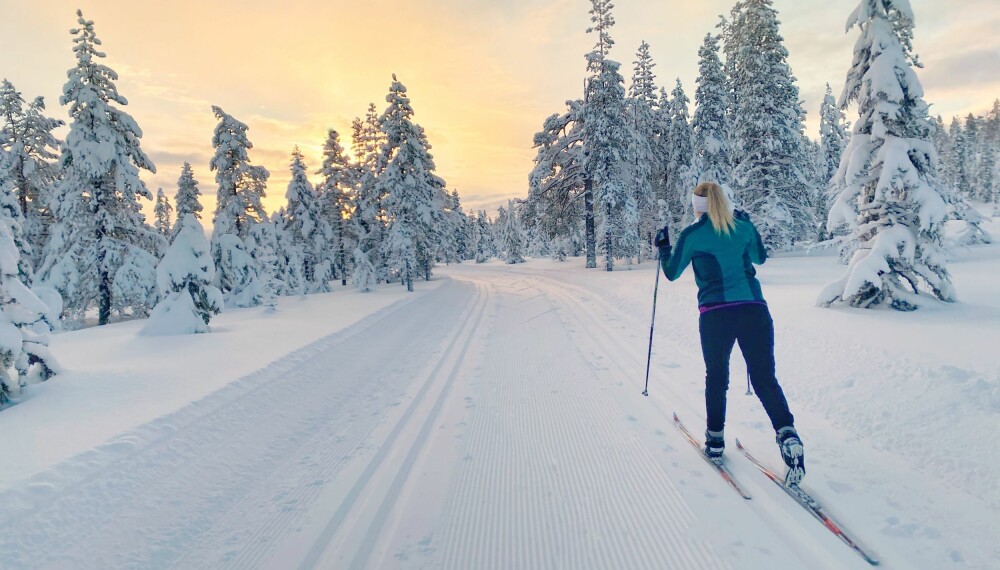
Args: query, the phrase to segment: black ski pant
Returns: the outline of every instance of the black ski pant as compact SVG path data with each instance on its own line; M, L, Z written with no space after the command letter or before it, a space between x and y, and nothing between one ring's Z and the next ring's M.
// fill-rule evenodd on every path
M775 430L793 425L794 419L789 409L783 392L775 377L774 336L773 322L766 304L744 304L707 311L701 314L699 324L702 348L706 369L706 390L707 428L711 431L722 431L725 423L726 405L726 394L729 383L729 362L734 343L738 342L747 365L751 383Z

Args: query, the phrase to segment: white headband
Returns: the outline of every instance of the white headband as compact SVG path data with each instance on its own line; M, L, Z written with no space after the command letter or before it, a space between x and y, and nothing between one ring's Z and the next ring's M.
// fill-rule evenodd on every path
M699 212L707 213L709 210L709 201L708 197L700 196L692 193L692 204L694 211Z

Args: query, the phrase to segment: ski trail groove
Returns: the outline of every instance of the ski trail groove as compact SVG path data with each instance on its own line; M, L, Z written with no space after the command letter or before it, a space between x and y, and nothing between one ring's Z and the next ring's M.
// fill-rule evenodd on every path
M416 377L399 364L386 375L387 363L356 357L381 342L394 348L399 359L417 362L432 351L460 315L464 303L453 303L455 293L469 290L465 285L449 283L366 319L359 324L306 347L186 407L116 439L106 447L83 455L38 478L52 491L31 495L34 484L5 495L0 503L0 542L4 568L113 568L224 567L242 558L248 567L256 566L264 553L248 541L265 537L272 541L267 524L289 525L288 516L304 516L302 509L286 509L268 491L275 488L306 500L313 491L307 484L332 481L339 472L351 466L371 432ZM246 507L252 518L239 520L227 514ZM288 466L297 462L304 467L293 476L289 478ZM324 445L335 448L323 457Z
M539 295L500 293L497 322L479 370L477 406L470 416L464 446L471 459L460 465L449 496L441 542L439 567L448 569L535 568L724 568L728 566L692 534L693 514L644 446L621 428L621 411L570 339L557 309L565 301L551 289L534 281L531 288ZM525 318L537 315L530 328L522 325Z
M405 428L410 427L411 419L417 409L422 407L431 389L441 382L438 398L411 446L386 494L380 497L381 504L354 555L351 562L351 568L364 567L378 537L377 532L385 522L422 444L426 442L428 432L455 377L455 371L460 364L469 344L471 332L481 319L489 298L486 287L479 284L477 288L477 296L465 313L463 320L410 405L369 463L365 470L340 504L299 566L300 569L323 568L340 565L343 552L334 549L330 556L339 560L329 559L325 556L361 496L372 487L372 480L387 470L381 466L391 454L398 454L400 445L396 443ZM448 363L454 367L444 382L438 381L442 370ZM356 517L363 518L363 513L356 513Z

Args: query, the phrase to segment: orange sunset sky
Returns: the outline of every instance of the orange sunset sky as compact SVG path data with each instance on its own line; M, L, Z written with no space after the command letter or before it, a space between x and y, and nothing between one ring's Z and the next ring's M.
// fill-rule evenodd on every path
M547 115L564 110L563 102L581 94L586 52L592 47L587 0L412 0L407 2L319 0L234 0L149 2L112 0L0 0L0 77L9 78L27 99L44 94L50 116L67 117L58 100L68 69L74 64L70 31L78 7L92 21L108 55L104 62L119 73L118 87L144 134L141 145L157 165L157 174L143 174L152 192L161 187L172 197L182 161L191 161L209 213L214 209L215 177L209 170L214 103L249 125L254 148L250 159L272 171L266 204L272 211L284 203L290 150L297 143L315 171L328 127L336 128L349 147L351 120L374 102L381 112L393 72L408 88L417 121L427 130L440 175L460 193L466 210L495 207L510 198L525 196L533 157L532 136ZM986 111L1000 92L1000 4L993 0L911 0L917 19L915 47L926 67L918 72L934 114L945 116ZM694 97L698 46L734 0L622 0L616 1L613 58L621 62L627 80L640 40L649 41L656 64L657 84L670 89L679 76L690 99ZM857 31L844 33L844 23L856 0L775 0L791 61L808 114L807 133L816 138L818 111L826 81L839 95Z

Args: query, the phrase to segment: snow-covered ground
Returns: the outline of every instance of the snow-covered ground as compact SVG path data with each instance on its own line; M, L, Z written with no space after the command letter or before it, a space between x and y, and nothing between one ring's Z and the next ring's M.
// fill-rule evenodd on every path
M25 400L0 412L0 568L863 568L868 566L735 452L735 436L772 467L780 463L766 416L755 398L744 397L742 361L734 354L727 432L729 464L754 499L745 502L724 484L670 424L675 409L696 434L703 430L703 378L692 277L660 286L649 398L642 397L654 273L652 264L612 273L581 269L579 259L564 263L536 259L524 265L466 264L443 269L409 296L396 285L368 295L345 291L283 301L273 316L256 309L228 312L213 320L213 334L154 338L137 336L138 322L57 335L52 348L70 372L28 390ZM992 435L1000 420L1000 245L960 250L951 266L962 303L908 313L815 308L816 292L844 269L831 256L799 256L773 258L759 273L776 322L778 372L808 452L806 487L889 568L1000 568L1000 444Z

